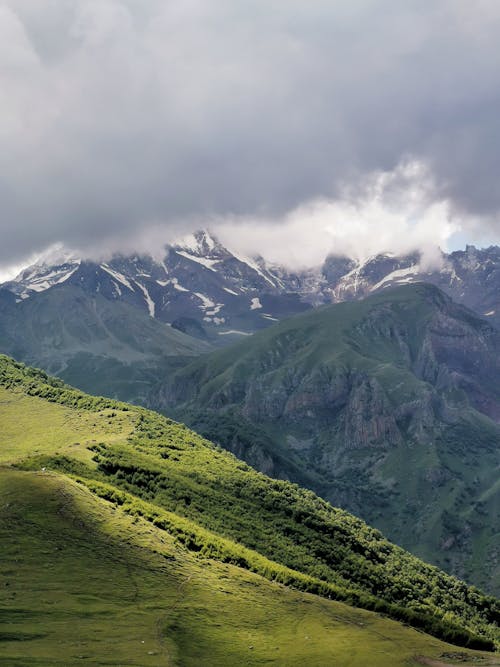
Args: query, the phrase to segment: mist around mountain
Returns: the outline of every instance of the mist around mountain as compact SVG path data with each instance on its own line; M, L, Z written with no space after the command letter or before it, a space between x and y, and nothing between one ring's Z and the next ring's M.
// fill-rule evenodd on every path
M481 660L492 665L485 655L457 649L391 621L389 617L464 647L492 650L497 639L498 602L402 550L359 519L288 482L270 479L180 424L144 409L78 392L55 378L0 356L0 414L4 428L0 434L0 528L5 585L0 594L1 629L0 658L9 664L55 664L78 665L83 655L98 664L118 658L133 665L187 664L234 665L237 659L251 665L276 659L279 664L327 664L333 655L356 666L422 664L421 659ZM298 624L302 640L296 648Z
M468 307L497 327L500 323L500 248L496 246L479 249L470 245L464 250L459 250L448 254L439 252L430 262L420 251L404 256L387 255L381 254L361 263L352 262L345 258L329 257L322 268L335 302L362 298L374 292L380 291L399 284L409 284L417 282L424 282L436 285L456 301ZM349 271L343 272L341 266L345 266Z
M485 321L453 301L437 288L427 285L408 285L383 291L359 301L319 308L289 319L234 346L199 357L161 382L151 394L150 404L168 414L172 413L267 474L293 480L314 490L332 503L346 508L383 530L392 540L433 563L495 593L500 590L498 520L500 503L498 476L500 449L500 332Z

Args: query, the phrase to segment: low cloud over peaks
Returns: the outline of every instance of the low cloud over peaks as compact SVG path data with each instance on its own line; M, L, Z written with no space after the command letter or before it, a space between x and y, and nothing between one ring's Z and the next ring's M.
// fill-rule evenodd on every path
M400 165L392 172L380 172L357 184L354 191L350 188L335 200L319 199L300 206L278 220L270 221L247 219L215 225L216 232L227 245L247 254L261 254L271 261L298 269L319 265L328 254L345 255L361 262L379 253L389 252L406 255L417 250L422 251L424 263L433 264L440 261L440 249L449 250L457 233L473 224L474 220L459 218L452 214L450 202L444 199L438 199L432 179L423 165L411 162Z
M366 245L359 239L394 234L393 227L426 243L449 238L458 229L475 236L498 239L500 157L497 148L500 138L500 53L496 44L500 26L500 6L496 0L439 0L433 3L362 0L352 3L278 1L274 3L237 1L170 3L154 0L140 3L129 0L4 0L0 8L0 199L2 206L0 264L9 263L58 241L78 248L131 243L162 228L165 239L208 219L240 221L242 238L248 219L272 236L279 225L290 225L320 238L327 226L332 244ZM408 217L405 201L390 205L394 218L381 223L381 211L388 207L366 193L366 184L413 164L424 170L417 180L428 185L416 221ZM384 184L384 202L392 198L390 185Z

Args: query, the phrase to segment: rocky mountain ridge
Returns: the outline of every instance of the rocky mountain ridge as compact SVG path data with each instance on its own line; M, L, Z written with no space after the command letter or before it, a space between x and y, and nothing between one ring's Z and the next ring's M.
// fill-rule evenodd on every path
M442 254L430 264L418 251L402 257L387 253L361 261L338 255L329 255L321 266L299 271L292 271L270 263L262 257L248 258L228 249L206 230L201 230L165 247L162 260L148 255L115 256L102 263L85 261L65 251L47 256L21 272L15 279L0 286L0 291L12 292L18 302L37 297L41 292L64 285L78 286L90 295L100 294L110 301L121 301L138 308L148 315L195 337L207 340L218 346L232 342L292 315L319 305L359 299L396 285L426 282L433 284L495 325L500 325L500 248L495 246L483 249L468 246L465 250Z
M117 257L98 264L67 255L53 257L26 270L0 289L0 351L55 373L78 388L159 408L180 418L267 474L296 481L335 503L354 511L387 532L394 540L444 568L498 591L498 552L492 532L499 516L497 491L500 402L498 395L499 358L498 333L494 326L499 296L499 248L468 249L441 258L441 269L424 273L422 256L379 256L363 263L343 257L329 257L321 268L294 274L259 259L240 258L202 231L167 249L163 261L145 256ZM456 299L473 306L480 316L453 302L437 287L411 284L423 280L437 283Z
M281 277L270 270L262 258L250 259L230 252L207 231L200 231L165 247L164 258L159 260L147 255L115 256L106 262L96 263L65 254L61 260L43 261L24 270L13 280L0 286L0 290L5 290L14 294L18 302L35 298L42 292L66 285L78 287L91 296L98 294L111 301L123 302L141 309L144 313L189 335L204 339L211 339L214 344L224 344L265 327L282 318L309 308L297 292L287 286Z

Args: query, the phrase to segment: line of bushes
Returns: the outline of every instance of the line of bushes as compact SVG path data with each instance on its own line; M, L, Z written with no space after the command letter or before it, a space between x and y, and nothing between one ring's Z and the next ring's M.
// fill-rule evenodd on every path
M299 590L342 602L364 609L380 613L424 631L440 639L455 645L477 650L494 651L496 646L493 641L470 632L440 617L423 614L401 606L396 605L354 589L343 589L331 583L319 580L276 563L253 551L201 528L193 522L137 498L108 484L92 480L77 478L77 481L102 498L122 507L127 514L140 516L149 521L159 528L168 532L188 549L202 556L238 566L260 575L267 579Z

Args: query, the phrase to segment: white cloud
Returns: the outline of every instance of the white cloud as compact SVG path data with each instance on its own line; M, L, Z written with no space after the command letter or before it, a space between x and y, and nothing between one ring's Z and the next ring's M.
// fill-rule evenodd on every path
M317 199L300 206L278 218L250 217L228 218L191 218L189 230L209 227L224 244L234 251L248 256L261 255L268 260L292 269L302 269L320 265L328 254L346 255L361 261L380 253L389 252L404 254L418 250L422 252L422 262L430 267L441 261L440 250L449 251L468 242L481 245L494 241L483 227L481 218L459 214L447 199L437 197L435 184L428 168L419 161L403 161L395 170L370 174L354 189L346 187L343 197L336 200ZM177 240L186 232L186 220L179 220L166 227L159 222L151 222L122 237L111 235L94 243L88 242L79 249L74 245L71 252L76 256L97 260L105 260L115 253L149 253L158 259L162 258L165 244ZM10 279L24 266L37 261L54 261L63 253L69 253L59 244L53 244L41 253L32 254L28 259L0 271L0 281Z
M363 260L380 252L409 253L417 249L423 251L426 262L435 262L439 254L438 249L449 250L449 239L473 222L453 214L450 202L444 199L434 200L435 188L428 170L419 161L404 162L392 172L381 172L371 175L352 199L347 192L345 198L337 200L320 199L298 207L279 220L272 221L253 219L222 222L212 227L227 245L247 254L261 254L272 261L292 267L303 268L320 264L327 254L333 253Z

